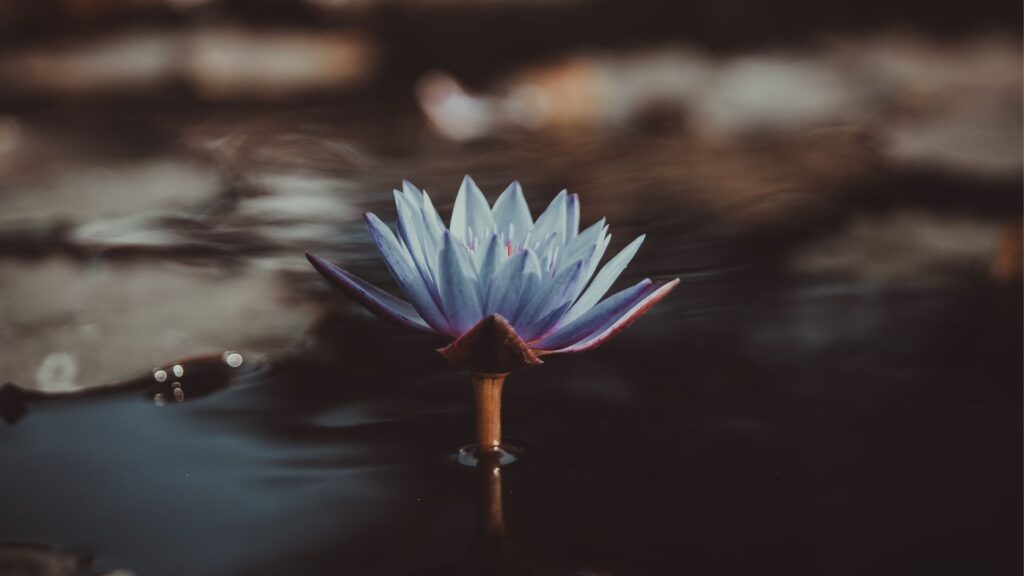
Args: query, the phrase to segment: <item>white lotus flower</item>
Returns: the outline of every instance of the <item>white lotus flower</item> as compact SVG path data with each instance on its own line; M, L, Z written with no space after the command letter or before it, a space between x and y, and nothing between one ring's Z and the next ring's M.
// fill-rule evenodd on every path
M662 284L646 279L601 301L638 250L645 236L635 239L597 271L610 239L604 218L579 232L580 204L577 194L560 193L534 222L519 184L514 181L491 206L473 180L466 176L458 193L448 227L444 224L427 193L406 182L394 193L398 212L397 235L372 212L365 215L371 235L407 302L312 254L306 254L318 271L372 312L405 327L449 337L457 341L440 351L453 363L481 372L505 372L522 365L540 363L539 355L584 351L598 346L626 327L679 284L677 279Z

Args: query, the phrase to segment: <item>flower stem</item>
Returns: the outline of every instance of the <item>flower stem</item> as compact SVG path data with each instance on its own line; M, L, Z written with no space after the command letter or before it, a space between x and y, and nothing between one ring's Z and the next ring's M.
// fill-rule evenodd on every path
M501 441L501 400L502 388L506 374L473 373L472 377L474 386L476 413L476 448L479 453L500 451Z

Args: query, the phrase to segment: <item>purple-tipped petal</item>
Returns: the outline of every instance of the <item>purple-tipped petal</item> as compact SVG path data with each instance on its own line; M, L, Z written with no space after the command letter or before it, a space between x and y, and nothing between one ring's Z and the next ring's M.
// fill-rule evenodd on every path
M621 313L612 316L595 330L572 343L562 345L563 347L557 348L543 341L534 348L543 349L544 354L579 352L596 348L610 339L629 326L675 288L679 282L678 278L666 283L660 284L652 284L647 280L648 285L642 290L639 298L633 297L626 300L630 306L616 306L616 311ZM591 310L599 310L600 304ZM553 337L549 342L554 343ZM585 320L586 316L579 320ZM611 300L614 296L605 301Z
M377 217L368 212L365 217L370 233L394 279L423 319L438 332L454 336L458 333L446 318L432 297L409 254L399 243L390 229Z
M574 344L595 335L638 302L650 291L653 284L650 279L645 279L640 282L620 291L606 299L576 320L557 329L537 343L535 347L546 350L553 350Z
M318 272L370 311L382 318L402 326L425 332L436 333L410 304L390 294L358 277L311 253L306 253L307 258Z
M495 224L498 232L508 234L511 226L517 235L524 235L532 229L533 221L519 182L513 182L502 193L495 202L492 211Z
M490 231L494 223L490 206L482 192L473 180L467 175L463 180L456 198L449 226L451 233L461 240L466 240L469 236L470 229L478 236Z
M451 324L460 334L468 330L483 317L483 309L475 272L467 248L450 232L446 231L443 236L443 242L440 259L439 281L438 286L444 306L444 311Z
M641 235L623 249L603 267L566 315L558 324L565 326L591 309L604 296L628 265L645 239L645 235Z

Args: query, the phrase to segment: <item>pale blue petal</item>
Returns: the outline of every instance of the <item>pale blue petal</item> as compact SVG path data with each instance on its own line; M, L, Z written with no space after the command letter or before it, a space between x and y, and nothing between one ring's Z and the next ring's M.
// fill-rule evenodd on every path
M517 303L513 312L506 319L514 326L524 310L536 297L542 284L542 273L540 261L535 251L530 248L522 252L526 254L526 264L524 272L524 279L522 289Z
M507 234L512 226L516 235L521 236L529 232L533 226L533 221L519 182L513 182L502 193L495 202L492 211L494 221L498 231Z
M566 203L567 217L565 241L568 242L575 238L579 232L580 218L580 204L578 194L569 194Z
M516 326L517 331L523 339L528 341L541 335L551 327L547 324L551 319L550 315L555 309L562 308L566 303L568 294L574 289L582 274L583 262L579 261L574 265L563 269L545 285L540 288L539 292L529 304L517 321Z
M607 263L603 267L566 315L558 324L563 327L585 313L591 308L604 296L628 265L645 239L645 235L641 235L628 245Z
M404 326L418 330L432 333L436 332L422 318L418 312L407 302L398 298L325 260L307 252L307 257L312 264L321 274L370 311L383 318Z
M490 207L482 192L473 180L467 175L463 180L456 198L450 222L449 229L457 238L464 240L468 239L470 229L479 238L484 234L490 232L494 222Z
M587 284L593 276L611 240L611 234L603 237L597 245L592 247L590 252L582 257L585 263L582 281L576 288L576 292L571 295L573 301L579 298L580 294L587 286ZM565 325L561 321L558 325Z
M429 325L439 332L451 335L457 335L433 299L408 253L399 243L390 229L372 213L367 213L365 217L370 233L395 281L409 299L412 305Z
M429 196L424 192L408 192L412 198L417 198L419 202L420 218L423 234L422 240L424 249L423 257L430 270L435 283L439 280L439 256L442 243L442 236L445 229L443 222L430 200Z
M597 245L607 232L606 220L603 218L588 227L569 242L564 248L564 255L563 257L565 262L573 262L579 259L582 254L592 246Z
M508 257L506 247L500 244L497 235L492 233L488 239L486 247L481 247L480 250L483 254L478 270L478 278L481 294L487 294L492 280L498 269Z
M623 315L650 293L653 285L650 279L646 279L633 286L625 289L613 295L592 308L576 320L556 330L535 344L535 348L545 350L555 350L581 342L597 334Z
M424 244L424 230L421 213L417 205L418 198L396 190L394 194L399 217L398 222L399 236L404 242L424 282L431 290L436 303L440 303L434 288L435 284L427 255L427 249Z
M538 244L542 242L553 232L557 233L559 239L564 239L567 219L566 210L566 203L567 193L564 189L555 197L546 209L537 219L532 230L531 238L531 242Z
M446 228L440 215L431 200L427 192L421 191L423 218L428 230L433 232L440 243L441 234Z
M507 320L514 314L523 288L526 283L530 252L522 251L514 254L499 266L488 288L486 298L485 315L499 314Z
M452 234L446 231L443 236L443 245L441 251L439 278L439 288L446 316L456 330L460 333L467 331L483 317L483 310L475 273L467 248Z
M629 308L583 338L561 348L554 349L550 347L542 348L553 353L579 352L592 349L602 344L627 327L669 293L678 285L679 280L675 279L669 282L657 285L652 285L645 289L641 298L635 300Z

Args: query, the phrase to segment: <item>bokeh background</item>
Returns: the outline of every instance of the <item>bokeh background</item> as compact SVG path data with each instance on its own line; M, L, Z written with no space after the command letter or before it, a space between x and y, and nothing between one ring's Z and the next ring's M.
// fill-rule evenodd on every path
M0 561L78 566L80 550L99 557L97 570L130 569L140 574L409 573L456 556L467 537L445 541L429 527L455 497L443 489L418 517L399 475L429 481L433 468L393 471L393 462L455 445L468 422L459 377L446 371L424 343L377 323L322 282L302 257L305 250L324 254L376 282L389 282L361 222L365 210L392 219L391 192L405 178L428 190L445 215L464 174L471 174L490 197L519 179L535 209L564 187L581 195L584 224L608 216L615 250L643 231L649 238L628 277L683 278L675 297L595 359L573 359L531 377L511 403L534 414L511 429L538 444L583 451L520 480L535 504L519 504L525 533L552 525L597 549L616 551L633 568L593 573L734 573L765 565L814 574L960 569L990 574L1020 574L1022 103L1022 15L1020 1L912 2L521 0L0 0L0 386L0 454L7 453L0 505L0 541ZM184 470L212 470L199 499L218 520L203 531L193 510L135 491L133 479L155 484ZM372 477L335 493L281 487L312 469L351 477L361 469ZM601 460L640 468L584 490L567 478ZM668 497L661 511L700 520L677 531L638 490L670 490L675 481L695 491ZM358 510L342 530L290 498L332 506L339 498ZM539 493L544 482L577 490L561 525L542 512L557 498ZM610 445L606 454L579 448L561 428L576 404L583 435ZM748 467L781 460L802 482L776 486ZM397 538L405 560L381 553L388 518L409 522ZM814 520L780 529L775 517L794 507ZM150 413L195 398L179 407L202 427ZM255 370L256 388L243 387L223 366ZM308 443L349 450L316 464ZM675 457L651 446L666 435L682 439ZM266 522L296 526L287 537L252 528ZM237 483L236 502L216 508L228 482ZM254 554L224 532L247 535L263 552ZM158 464L144 458L156 446L176 455ZM142 527L177 545L139 540ZM191 426L223 442L212 449ZM731 458L705 452L724 443ZM240 453L247 463L218 469ZM681 556L669 549L685 535Z

